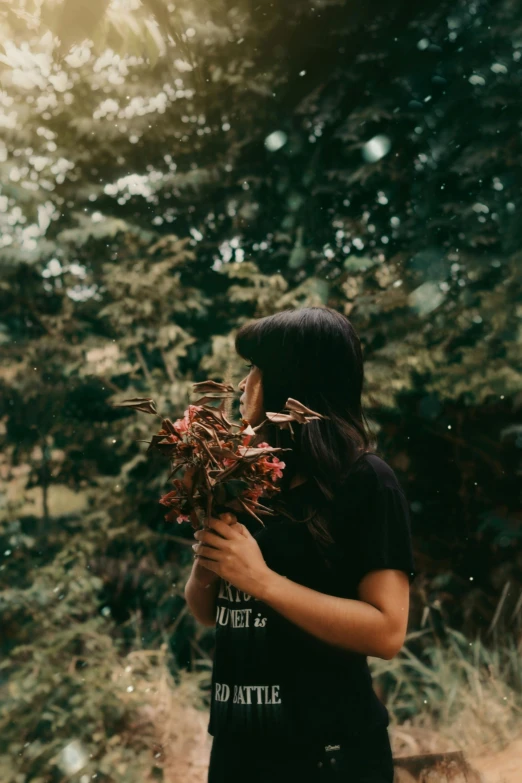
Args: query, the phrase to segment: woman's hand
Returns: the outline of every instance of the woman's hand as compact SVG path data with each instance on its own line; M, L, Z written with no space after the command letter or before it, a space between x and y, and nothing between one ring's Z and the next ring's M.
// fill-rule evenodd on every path
M213 572L219 577L230 582L234 587L257 598L262 593L267 580L272 572L267 566L257 542L244 525L238 524L228 525L221 520L211 519L209 523L209 528L196 531L194 535L199 543L193 545L198 561L203 562L205 568Z
M206 568L201 558L196 558L194 562L192 573L195 580L201 587L208 588L220 579L219 575ZM227 525L237 525L238 523L236 516L230 512L227 512L220 514L219 519L215 519L214 521L220 521ZM205 528L200 531L195 532L202 532Z

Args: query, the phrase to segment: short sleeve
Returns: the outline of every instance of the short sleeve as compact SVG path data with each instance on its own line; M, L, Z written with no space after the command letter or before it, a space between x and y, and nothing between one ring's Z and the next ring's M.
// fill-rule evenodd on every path
M357 585L369 571L385 569L401 570L407 574L411 585L416 575L412 541L409 505L404 493L394 476L383 481L381 477L375 475L364 478L355 488L352 496L353 502L346 506L342 518L338 518L339 530L339 544L344 550L351 578Z

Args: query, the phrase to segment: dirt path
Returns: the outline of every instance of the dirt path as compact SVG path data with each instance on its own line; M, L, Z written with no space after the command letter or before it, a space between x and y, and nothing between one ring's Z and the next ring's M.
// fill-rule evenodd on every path
M176 722L177 728L165 744L166 753L164 759L164 783L206 783L211 743L211 738L207 733L208 717L206 713L189 708L182 709L183 719L181 723ZM522 738L511 743L501 751L484 753L465 753L470 766L482 775L482 783L522 783ZM395 727L391 733L394 756L409 756L427 753L442 753L456 749L450 742L434 732L418 729ZM445 775L443 779L425 778L425 783L451 783Z
M467 759L472 768L481 774L483 783L522 783L522 736L507 745L503 750L497 751L484 749L480 751L464 751ZM449 739L438 733L425 728L406 726L393 726L390 731L394 756L411 756L449 752L462 749ZM445 779L439 783L447 783Z
M522 783L522 738L510 744L502 751L485 755L473 756L469 756L470 763L484 776L484 783Z

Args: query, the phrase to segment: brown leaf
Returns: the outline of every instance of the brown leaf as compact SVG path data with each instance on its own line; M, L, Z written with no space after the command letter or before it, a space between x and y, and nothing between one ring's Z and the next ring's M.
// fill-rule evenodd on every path
M233 465L229 466L219 474L215 479L215 483L221 483L225 480L229 478L230 474L236 471L241 466L242 460L237 460Z
M286 429L290 430L292 438L294 437L291 421L295 421L295 416L287 414L277 413L265 413L267 419L273 423L278 425L282 429ZM264 426L265 422L263 422L255 427L254 428L255 433ZM304 420L302 423L306 423Z
M262 448L247 448L243 451L241 456L246 459L250 460L252 458L256 459L259 455L268 454L274 454L278 453L282 451L288 451L292 449L277 447L264 447Z
M204 425L201 421L194 421L192 425L192 430L194 434L197 429L203 430L203 432L207 434L210 438L214 438L214 430L212 427Z
M235 453L231 450L220 446L209 446L209 450L214 456L227 458L230 459L239 459L240 457Z
M190 512L191 524L194 529L199 529L200 523L197 513L195 509L192 509Z
M152 398L141 398L132 398L124 400L118 403L113 403L113 407L122 407L129 408L154 415L158 415L155 402Z
M222 426L229 431L231 430L234 425L226 416L224 410L224 404L225 400L223 400L219 408L215 409L217 418Z
M162 429L175 436L179 440L181 440L181 435L177 431L174 426L173 422L169 418L162 420Z
M286 422L290 422L294 419L294 415L282 413L266 412L266 417L273 423L277 424Z
M291 420L303 424L309 423L309 421L329 418L312 410L293 398L288 398L284 408L290 413L278 412L267 412L266 416L272 423L281 425L284 427L290 424Z
M224 425L223 421L224 421L222 413L218 408L203 405L201 410L198 413L198 419L205 419L212 424L212 423L217 424L222 427L225 426L225 429L229 430L229 427Z
M195 401L193 404L198 405L204 405L207 403L220 399L225 399L237 396L236 395L226 394L222 395L217 395L213 397L204 396ZM217 407L216 410L220 410Z
M168 456L176 453L178 447L176 443L168 440L166 436L162 435L153 435L149 444L147 451L147 453L153 450L158 451L164 455Z
M205 394L210 393L224 393L226 394L231 393L236 394L234 387L228 384L221 383L211 380L206 380L204 381L193 384L193 393Z
M285 405L285 408L296 413L309 417L316 419L322 419L329 418L312 410L293 398L288 398L288 399Z
M241 498L238 498L239 502L243 509L253 517L264 527L265 527L264 523L263 522L254 512L251 507L244 502Z

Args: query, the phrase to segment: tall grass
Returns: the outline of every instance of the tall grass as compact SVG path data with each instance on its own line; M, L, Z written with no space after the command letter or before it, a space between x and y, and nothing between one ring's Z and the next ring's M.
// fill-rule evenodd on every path
M390 713L391 736L394 755L408 755L464 749L470 756L495 753L522 735L522 658L517 639L522 639L518 623L513 627L511 616L506 622L497 611L494 620L484 634L472 640L456 630L439 624L409 634L402 652L392 660L370 659L374 682ZM121 739L132 747L138 738L148 746L152 767L161 768L165 783L205 783L211 740L207 733L208 713L208 694L212 662L196 644L199 657L194 661L199 671L176 670L174 675L171 661L164 645L159 652L139 650L128 654L114 672L113 681L120 686L121 698L137 707L139 718ZM144 774L143 783L151 783L156 779L152 768L149 778ZM125 686L131 677L134 688L130 695Z
M480 638L471 641L454 629L446 628L443 642L430 629L410 634L401 653L390 661L370 659L374 682L380 687L391 718L391 738L395 755L411 755L452 750L463 750L472 755L498 751L514 739L522 737L522 660L513 635L499 635L486 645ZM147 735L166 782L204 783L211 741L207 733L208 711L205 705L211 664L207 659L203 670L192 674L180 670L173 679L168 670L166 657L156 657L143 652L131 653L134 683L147 699L141 710L143 724L138 728L141 736ZM420 651L413 652L411 647L421 647ZM140 673L143 681L140 688Z
M371 665L374 681L381 691L390 714L392 732L396 740L394 750L415 753L457 749L478 752L498 750L522 734L522 660L516 640L511 633L493 635L486 645L478 636L473 642L454 629L446 628L444 642L437 638L431 629L410 634L401 653L390 661L372 658ZM415 655L410 648L417 645L422 638L422 651Z
M202 783L206 781L211 739L207 732L208 712L205 706L204 693L209 684L210 670L208 665L201 671L190 673L185 670L178 670L175 675L171 673L166 645L158 651L138 650L128 654L125 659L125 666L114 672L114 679L119 682L129 677L128 671L132 671L133 692L131 696L123 690L122 698L136 706L138 718L122 739L133 746L137 737L150 748L149 774L143 773L143 783L152 783L158 779L157 772L161 769L163 783Z

